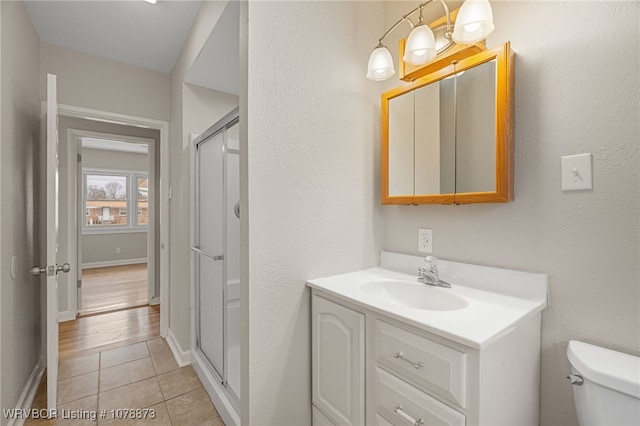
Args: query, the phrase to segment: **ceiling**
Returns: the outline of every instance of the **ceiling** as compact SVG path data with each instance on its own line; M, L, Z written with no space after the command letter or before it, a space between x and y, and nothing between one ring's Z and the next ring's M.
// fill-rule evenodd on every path
M25 4L34 26L41 40L50 43L169 74L181 50L202 2L201 1L165 0L154 5L141 0L66 1L38 1L26 0Z

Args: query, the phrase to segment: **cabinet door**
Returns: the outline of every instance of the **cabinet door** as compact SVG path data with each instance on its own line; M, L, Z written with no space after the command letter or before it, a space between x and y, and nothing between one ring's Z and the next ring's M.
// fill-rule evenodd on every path
M312 301L312 402L337 425L364 425L364 315L314 294Z

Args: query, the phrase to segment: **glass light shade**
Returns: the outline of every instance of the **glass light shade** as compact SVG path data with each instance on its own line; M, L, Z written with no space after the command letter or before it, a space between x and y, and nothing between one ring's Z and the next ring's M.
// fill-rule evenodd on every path
M395 73L392 56L386 46L379 44L372 52L369 58L368 65L368 69L366 77L371 80L378 81L382 81L387 79L394 75Z
M488 0L465 0L458 13L455 24L452 36L453 40L457 43L464 44L470 44L478 42L485 39L492 34L495 28L493 21L492 9Z
M403 60L408 63L414 65L421 65L426 63L436 57L435 40L434 35L431 29L424 23L413 28L407 40Z

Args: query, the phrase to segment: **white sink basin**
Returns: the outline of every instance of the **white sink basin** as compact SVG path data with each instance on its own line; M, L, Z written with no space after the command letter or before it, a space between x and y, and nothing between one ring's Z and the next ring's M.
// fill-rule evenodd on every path
M468 302L463 298L455 294L452 294L450 289L435 287L418 282L392 279L377 279L361 284L362 290L374 297L400 305L407 307L425 310L438 311L450 311L463 309L468 306Z

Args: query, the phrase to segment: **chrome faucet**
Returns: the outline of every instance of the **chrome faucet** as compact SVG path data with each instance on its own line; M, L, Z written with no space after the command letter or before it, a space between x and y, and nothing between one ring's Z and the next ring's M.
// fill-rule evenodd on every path
M433 256L428 256L425 258L426 268L420 267L418 269L418 281L425 284L434 286L438 286L442 287L451 288L451 284L439 278L438 268L437 263L437 259Z

